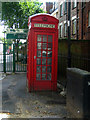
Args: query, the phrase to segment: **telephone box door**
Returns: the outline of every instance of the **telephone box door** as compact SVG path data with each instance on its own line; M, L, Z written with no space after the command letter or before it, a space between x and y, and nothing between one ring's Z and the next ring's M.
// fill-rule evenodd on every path
M35 45L34 60L34 64L35 62L34 67L34 90L54 89L52 88L53 84L52 86L53 82L53 71L54 57L53 59L54 55L54 33L47 33L43 32L45 33L36 32L35 35Z

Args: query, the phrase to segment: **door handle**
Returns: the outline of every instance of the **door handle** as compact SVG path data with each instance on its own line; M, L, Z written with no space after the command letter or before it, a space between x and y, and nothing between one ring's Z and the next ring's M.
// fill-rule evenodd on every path
M34 59L36 59L36 56L34 56Z

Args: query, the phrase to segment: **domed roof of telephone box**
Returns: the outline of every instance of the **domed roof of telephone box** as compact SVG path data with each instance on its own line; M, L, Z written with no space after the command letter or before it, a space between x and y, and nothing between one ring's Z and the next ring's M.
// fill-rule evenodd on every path
M58 19L54 17L49 14L43 13L38 13L40 14L36 14L29 17L29 22L40 22L53 23L57 23L58 25L59 21Z

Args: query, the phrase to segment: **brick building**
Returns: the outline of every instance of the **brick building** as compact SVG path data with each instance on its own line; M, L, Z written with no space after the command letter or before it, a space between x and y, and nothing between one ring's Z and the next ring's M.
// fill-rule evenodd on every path
M58 20L58 7L51 15L57 18Z
M86 40L90 39L90 2L76 2L76 0L73 2L71 2L71 7L70 11L71 11L70 15L71 19L70 18L71 22L71 38L74 39L88 39ZM58 0L58 11L59 27L59 38L67 38L67 33L68 31L67 32L68 21L67 23L68 15L69 15L68 12L68 2L66 0L60 1L62 0Z
M87 3L79 3L79 8L82 8L78 10L80 11L79 14L79 33L78 31L79 35L79 39L85 39L90 40L90 2L85 2Z
M43 2L42 6L41 7L46 13L51 14L57 9L57 2ZM56 0L56 1L57 1L58 0Z

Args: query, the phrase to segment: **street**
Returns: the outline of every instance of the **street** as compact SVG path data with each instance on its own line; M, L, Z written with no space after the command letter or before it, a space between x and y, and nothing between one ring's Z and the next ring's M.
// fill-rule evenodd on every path
M27 90L26 83L26 75L25 73L21 74L20 73L16 74L11 74L6 76L2 81L2 111L3 113L7 113L9 116L9 118L35 118L33 117L38 118L65 118L67 114L66 109L66 101L65 97L61 96L59 92L57 90L56 92L50 91L43 91L33 92L29 93Z

